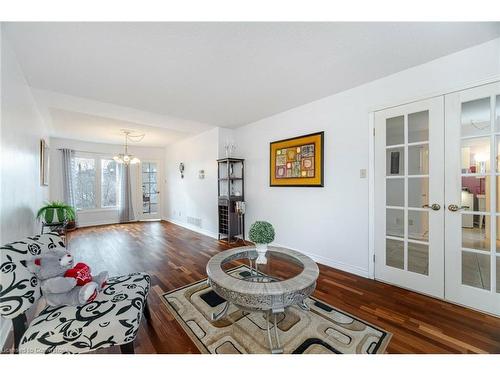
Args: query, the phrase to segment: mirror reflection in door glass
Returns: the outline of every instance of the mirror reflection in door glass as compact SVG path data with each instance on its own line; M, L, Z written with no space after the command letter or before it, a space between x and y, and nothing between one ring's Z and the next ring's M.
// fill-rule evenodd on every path
M490 97L483 98L462 103L461 118L461 137L486 134L490 133Z
M404 209L386 209L386 235L396 237L403 237L404 235L403 229L404 215Z
M398 268L400 269L404 269L404 243L405 242L391 239L386 239L386 265L392 267Z
M420 112L408 114L408 143L428 141L429 137L429 110Z
M428 275L429 265L429 250L427 244L422 244L418 243L408 242L408 269L409 271L425 275Z
M408 210L408 238L411 239L423 241L427 241L429 233L429 211L424 211Z
M386 180L386 206L404 206L404 184L405 182L404 178L391 178Z
M462 214L462 247L465 248L486 251L490 252L490 215Z
M462 173L489 173L490 169L490 137L479 137L481 138L465 139L462 140L461 149L461 167Z
M404 147L399 147L397 148L391 148L386 150L386 176L404 176L405 173L404 168Z
M399 117L390 118L386 120L386 146L397 145L404 144L404 116L397 116Z
M462 251L462 284L487 290L490 290L490 255L475 253L467 251Z
M427 143L422 145L408 146L408 175L427 175L429 172L429 147Z
M462 211L490 212L489 205L491 197L490 196L490 176L462 176L461 203Z
M429 204L428 196L429 194L429 177L414 177L412 178L408 178L408 206L416 208L423 208L424 206Z

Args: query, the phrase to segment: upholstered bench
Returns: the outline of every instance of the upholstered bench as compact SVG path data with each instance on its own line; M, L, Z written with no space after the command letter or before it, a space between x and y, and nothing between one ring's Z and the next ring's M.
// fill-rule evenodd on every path
M121 347L122 353L134 353L133 342L137 334L143 313L150 319L147 303L147 298L150 286L150 278L148 274L139 272L110 278L105 288L101 291L93 302L80 306L67 306L47 307L27 326L25 312L37 302L41 295L38 279L26 267L24 261L31 257L44 254L56 247L65 247L62 240L55 232L31 237L8 244L0 248L1 261L0 268L0 315L13 321L14 331L14 346L21 353L81 353L117 345Z

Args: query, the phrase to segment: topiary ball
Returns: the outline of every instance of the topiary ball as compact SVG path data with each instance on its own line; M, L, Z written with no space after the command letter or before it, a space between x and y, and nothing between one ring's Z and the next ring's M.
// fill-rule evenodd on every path
M269 222L263 221L255 221L251 226L249 232L249 237L252 242L259 244L266 244L270 243L274 240L275 236L275 232L273 226Z

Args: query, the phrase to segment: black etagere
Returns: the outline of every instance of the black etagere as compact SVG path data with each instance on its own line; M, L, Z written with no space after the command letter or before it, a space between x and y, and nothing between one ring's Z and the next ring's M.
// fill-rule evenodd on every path
M218 224L219 222L218 236L219 240L224 240L228 242L233 242L238 240L238 238L244 239L245 228L244 227L244 214L239 214L237 207L240 202L244 202L244 159L232 158L217 159L218 165Z

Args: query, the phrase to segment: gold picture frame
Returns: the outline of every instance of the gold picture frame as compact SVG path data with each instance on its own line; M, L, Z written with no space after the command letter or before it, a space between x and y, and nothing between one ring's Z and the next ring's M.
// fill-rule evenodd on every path
M324 131L311 134L305 135L273 142L270 143L270 186L318 187L324 187Z

